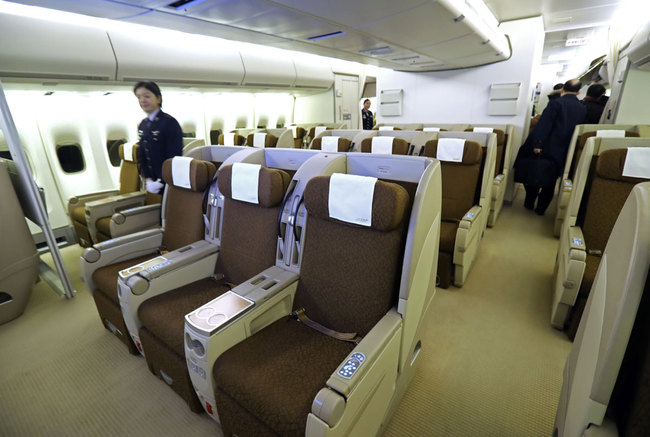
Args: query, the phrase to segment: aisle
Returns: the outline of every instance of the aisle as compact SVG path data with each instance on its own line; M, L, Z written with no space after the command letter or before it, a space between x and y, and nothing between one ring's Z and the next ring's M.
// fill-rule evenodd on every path
M571 345L565 335L550 327L551 289L552 275L558 242L552 235L554 203L542 218L523 208L523 189L512 206L504 206L495 227L487 229L474 266L463 288L438 289L427 317L420 363L416 376L386 431L385 436L550 436L562 381L562 370Z

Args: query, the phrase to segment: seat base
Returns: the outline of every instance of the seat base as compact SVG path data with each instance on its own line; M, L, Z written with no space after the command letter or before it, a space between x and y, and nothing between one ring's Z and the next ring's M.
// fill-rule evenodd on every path
M452 254L447 253L443 252L439 252L437 272L438 279L437 287L445 289L449 288L452 282L453 276L453 271L454 267L452 259Z
M139 355L139 351L133 342L130 336L127 328L122 316L121 308L100 292L94 291L93 297L101 320L105 328L114 334L119 340L123 342L131 354Z

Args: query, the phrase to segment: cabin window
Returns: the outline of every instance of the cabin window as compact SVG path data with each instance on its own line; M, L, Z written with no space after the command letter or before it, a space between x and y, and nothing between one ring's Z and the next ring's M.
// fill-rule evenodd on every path
M218 144L218 139L222 132L220 129L215 129L210 131L210 142L215 145Z
M120 139L112 140L108 139L106 147L110 162L113 167L119 167L121 164L121 159L119 155L119 147L126 143L126 139Z
M57 157L62 168L65 173L75 173L83 171L85 168L85 164L83 154L80 145L76 144L70 144L66 145L57 145Z

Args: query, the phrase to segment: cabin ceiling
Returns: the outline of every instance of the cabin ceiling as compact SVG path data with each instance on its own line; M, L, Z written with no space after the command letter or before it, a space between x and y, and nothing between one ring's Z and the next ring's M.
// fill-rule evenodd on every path
M477 35L449 20L442 20L442 6L435 1L413 0L212 0L177 1L171 0L24 0L15 2L127 22L137 23L316 54L399 70L426 71L458 68L495 62L495 51L488 53ZM575 29L596 29L608 23L621 0L484 0L486 6L493 12L497 22L543 15L547 38L544 49L544 62L561 52L567 53L562 45ZM344 31L340 36L318 39L312 38Z

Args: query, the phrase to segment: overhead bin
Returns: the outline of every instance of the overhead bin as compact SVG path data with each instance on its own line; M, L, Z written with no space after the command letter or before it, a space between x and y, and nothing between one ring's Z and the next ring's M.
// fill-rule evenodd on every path
M241 58L244 64L245 72L244 80L242 84L248 86L270 86L289 87L293 86L296 81L296 69L293 61L287 54L273 52L268 54L258 53L251 53L241 52Z
M128 34L124 32L109 31L109 35L117 60L117 81L153 80L164 82L217 85L240 85L244 76L244 68L238 51L212 43L208 44L209 39L201 37L191 38L186 35L176 40L166 39L164 43L154 38L145 38L140 34Z
M639 29L633 38L628 47L623 54L628 56L631 63L639 69L650 71L650 22L648 22Z
M294 63L296 72L296 78L294 86L300 88L319 88L328 89L333 85L334 77L330 64L326 62L312 61L308 59L294 59Z
M64 24L41 19L0 13L0 28L3 36L0 40L0 75L27 78L31 77L88 80L111 80L115 78L116 63L107 33L103 30L69 23Z

